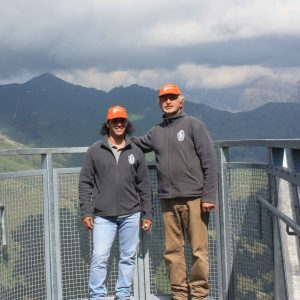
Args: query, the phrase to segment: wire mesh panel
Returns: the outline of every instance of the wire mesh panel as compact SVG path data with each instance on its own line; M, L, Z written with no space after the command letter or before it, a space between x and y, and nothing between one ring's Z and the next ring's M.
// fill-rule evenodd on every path
M209 255L210 263L209 286L209 299L212 300L218 300L219 298L220 290L220 283L219 279L220 275L220 268L219 261L220 257L218 257L219 252L218 251L218 245L217 241L218 239L218 235L216 221L217 215L215 211L210 212L209 229L209 236L208 241Z
M152 184L153 206L154 206L155 218L153 228L151 234L147 236L149 239L146 249L149 250L149 257L150 287L150 293L158 297L168 296L169 297L171 293L170 286L164 262L164 228L160 205L157 195L157 189L158 183L155 168L150 168L150 176ZM219 283L218 278L219 274L218 269L217 244L216 219L216 213L212 212L210 215L209 232L209 246L210 268L209 284L210 286L209 299L213 300L218 299L219 289ZM188 270L190 269L192 257L191 254L191 250L189 246L189 242L186 240L185 254Z
M57 181L59 207L60 241L61 260L62 280L62 287L63 299L88 299L89 295L88 281L92 248L92 239L91 232L84 228L79 216L78 193L79 170L75 173L67 173L71 171L55 170L58 172ZM106 284L108 293L107 297L113 297L115 292L115 285L118 274L118 259L119 255L118 246L118 239L117 236L112 247L111 253L108 265L108 272Z
M59 227L61 260L62 284L62 289L63 299L79 299L84 298L88 299L88 283L87 281L89 269L91 246L91 241L90 232L84 229L80 221L78 209L78 173L65 174L63 173L56 176L58 182L55 182L58 192Z
M0 300L57 300L62 298L66 300L84 300L89 298L88 281L92 244L90 232L84 229L79 216L78 197L78 184L79 168L67 169L52 169L52 152L42 153L44 170L0 173ZM263 164L237 163L224 163L225 172L222 174L221 197L222 212L211 212L209 228L210 286L209 300L216 300L226 295L229 286L229 300L274 300L274 288L275 276L278 283L284 276L284 272L278 272L278 267L274 269L274 258L280 258L279 240L276 234L277 227L272 225L276 223L269 211L261 207L257 199L258 194L274 204L278 198L275 178L270 183L268 172L276 175L279 171ZM150 167L150 173L153 186L153 202L155 213L154 225L151 233L142 234L137 267L134 279L134 299L160 299L168 299L170 295L170 288L163 257L164 251L164 243L163 224L157 190L156 168ZM107 284L109 300L113 298L118 271L118 240L116 239L112 249L109 265ZM191 266L190 247L185 248L188 268ZM297 200L299 197L299 186L292 188ZM219 221L224 225L224 234L219 235ZM291 174L282 174L287 178L292 178ZM218 257L219 252L224 253L222 258ZM281 295L276 288L276 296ZM274 257L274 244L277 250ZM273 245L273 227L275 240ZM224 291L219 287L224 284ZM224 159L228 151L224 151ZM220 268L220 260L224 268ZM223 245L227 248L217 248Z
M245 300L261 299L268 300L274 299L274 277L272 216L264 209L262 209L256 199L257 195L261 195L268 198L268 175L265 170L259 169L246 169L242 168L236 169L227 168L228 198L228 216L229 227L227 232L230 236L230 246L232 267L230 299Z
M0 207L1 212L0 257L0 300L9 300L13 299L20 300L35 300L46 299L46 275L44 229L44 196L43 177L41 173L33 176L31 172L21 172L24 174L16 173L13 177L6 174L1 174L0 179Z
M149 252L149 257L150 287L150 293L159 296L168 295L171 293L170 291L168 278L165 267L163 255L164 253L164 240L163 221L161 215L160 205L159 200L157 197L157 185L158 187L156 172L155 168L150 169L150 177L152 185L152 194L154 213L155 218L151 234L147 236L149 240L147 244L149 246L143 251L148 250Z

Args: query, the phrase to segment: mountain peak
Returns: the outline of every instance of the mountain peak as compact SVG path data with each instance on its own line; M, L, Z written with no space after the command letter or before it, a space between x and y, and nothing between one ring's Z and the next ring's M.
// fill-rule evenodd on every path
M57 77L50 73L44 73L40 75L31 79L24 84L29 85L45 85L63 84L71 84Z

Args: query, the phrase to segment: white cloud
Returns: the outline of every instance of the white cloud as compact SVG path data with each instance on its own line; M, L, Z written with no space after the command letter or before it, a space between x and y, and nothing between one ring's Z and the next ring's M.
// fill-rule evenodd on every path
M300 68L272 69L256 65L234 66L228 66L212 67L207 65L187 64L182 64L172 70L164 69L127 70L108 72L100 72L96 69L78 70L73 70L69 73L64 71L58 72L57 76L67 81L88 87L93 87L101 90L108 91L117 86L128 86L133 84L137 84L155 89L157 89L163 84L167 82L173 82L178 84L188 90L203 88L210 89L216 89L232 87L247 83L262 78L268 78L293 83L300 79Z
M300 0L217 0L213 1L201 0L180 0L171 2L167 0L151 0L146 1L134 0L121 1L117 0L104 1L94 0L44 0L38 1L28 0L0 1L1 8L0 15L0 76L4 81L10 78L21 78L26 73L35 75L44 72L52 72L69 78L73 81L107 90L119 84L127 85L136 83L157 88L160 83L172 78L182 81L189 89L201 85L207 87L223 87L246 82L260 76L272 76L271 65L290 66L295 59L295 66L300 65L298 50L289 44L284 50L280 50L280 41L263 45L253 54L259 42L250 43L255 49L243 49L243 56L236 49L243 45L243 39L254 39L266 36L273 38L292 37L292 43L300 38ZM223 46L229 41L235 41L235 57L230 56L230 46ZM200 48L216 42L214 48ZM285 58L285 50L290 52ZM267 61L268 67L263 66ZM190 70L195 73L189 75Z
M202 65L189 64L185 64L178 67L177 72L182 81L184 81L187 88L195 89L198 88L225 88L240 85L261 77L269 76L273 73L270 69L259 66L227 66L213 67Z
M135 72L127 71L116 71L104 73L94 68L84 70L73 70L70 72L61 71L55 74L59 77L65 80L74 84L78 84L83 86L96 88L101 90L108 91L117 86L123 85L124 86L128 86L132 84L136 83L136 79Z
M164 76L167 78L168 71L164 69L142 70L120 70L109 72L101 72L94 68L84 70L71 70L70 72L62 71L55 73L58 77L74 84L78 84L87 87L93 87L104 91L108 91L115 87L122 86L126 87L135 84L156 89Z
M181 18L179 14L174 17L157 20L157 23L149 27L144 36L146 42L150 44L165 46L166 45L173 45L177 46L194 45L213 42L220 42L235 39L253 38L266 35L275 35L279 34L296 35L300 35L300 3L296 0L287 1L275 0L254 0L250 1L230 0L225 1L194 1L187 3L187 9L191 9L193 13L189 18Z
M32 46L45 47L64 47L78 45L93 46L95 51L101 51L101 46L107 49L112 45L121 49L130 45L150 45L156 47L168 45L181 46L260 36L272 34L300 34L300 4L298 0L253 0L249 1L231 0L224 0L206 1L202 0L184 1L174 1L170 4L169 0L136 1L138 0L118 1L79 0L27 1L15 0L1 5L0 20L0 40L30 50Z
M298 67L294 67L292 68L286 68L274 69L271 76L271 79L276 80L282 81L283 82L295 84L296 82L300 82L300 68Z

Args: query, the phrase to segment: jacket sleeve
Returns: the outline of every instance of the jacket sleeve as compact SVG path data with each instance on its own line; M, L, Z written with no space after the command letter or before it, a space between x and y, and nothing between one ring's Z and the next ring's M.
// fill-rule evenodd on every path
M145 153L153 151L151 140L151 129L148 133L143 136L139 137L134 136L131 138L134 143Z
M81 219L85 219L84 218L89 216L93 216L93 212L92 197L94 185L94 174L93 161L92 156L91 149L89 148L85 157L85 159L80 172L79 181L79 203Z
M142 209L142 216L141 214L142 219L146 219L153 220L153 208L152 201L151 184L150 177L146 161L144 156L141 152L140 158L140 162L137 171L137 177L136 181L140 197Z
M193 136L195 148L197 154L200 160L200 163L204 178L204 182L202 198L203 202L207 202L214 203L216 202L218 181L217 180L217 163L215 150L213 146L212 142L207 130L203 124L200 121L193 125Z

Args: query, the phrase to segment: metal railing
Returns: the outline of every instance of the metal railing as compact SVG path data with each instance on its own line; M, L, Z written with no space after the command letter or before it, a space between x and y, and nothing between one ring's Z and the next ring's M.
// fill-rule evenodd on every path
M225 141L215 142L219 160L219 201L217 209L210 215L209 236L210 266L210 300L297 299L295 295L300 294L299 242L300 215L299 204L300 140L252 140L250 141ZM36 156L41 158L41 166L23 171L0 172L0 300L36 299L59 300L88 299L88 276L91 251L91 234L83 228L78 213L78 186L79 167L54 167L56 157L62 155L86 153L87 148L60 148L0 150L0 158L13 157L31 157ZM163 239L163 228L159 202L156 191L157 182L155 165L149 167L153 190L153 201L155 212L155 222L151 234L142 234L137 259L137 265L134 278L134 299L169 299L170 291L163 259L164 244ZM108 291L108 299L113 299L115 282L117 274L118 248L116 241L111 254L107 283ZM256 155L256 162L241 162L235 160L246 156L252 159ZM186 252L188 258L190 250L187 246ZM254 154L247 151L255 148ZM189 267L192 262L188 259Z
M240 141L222 141L217 143L220 166L220 183L219 200L221 213L220 218L220 223L222 258L222 282L224 299L298 299L300 290L299 235L292 235L286 230L286 226L293 228L295 234L299 233L300 217L299 203L300 167L300 139L295 140L262 140ZM260 162L237 162L234 156L249 155L249 148L256 149Z

